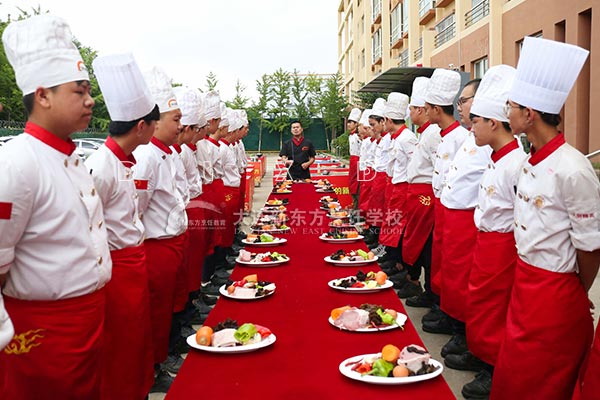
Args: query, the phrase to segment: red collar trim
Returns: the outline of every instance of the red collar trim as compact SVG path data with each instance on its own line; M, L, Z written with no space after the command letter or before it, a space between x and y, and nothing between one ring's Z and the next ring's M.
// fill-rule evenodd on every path
M227 141L228 140L222 138L221 140L220 138L220 142L224 143L225 145L229 146L231 143Z
M443 130L441 130L440 134L442 138L455 129L460 126L460 123L458 121L454 121L452 124L445 129Z
M157 147L164 152L168 154L172 154L172 150L158 139L156 137L152 137L151 139L151 143L155 145Z
M357 133L357 130L356 129L352 131L351 130L350 135L353 135Z
M371 142L376 142L374 141L378 140L373 137L370 138Z
M426 121L422 126L417 129L417 132L420 134L424 132L431 124L429 121Z
M517 140L515 139L508 143L504 146L498 151L491 154L491 158L494 163L496 163L503 157L508 154L512 151L519 148Z
M396 139L404 130L405 128L406 130L406 126L404 123L391 137L392 140Z
M294 137L292 138L293 142L296 146L300 146L304 140L304 139L303 135L299 140Z
M529 163L533 166L541 162L550 155L561 146L565 143L564 133L560 132L555 137L543 146L537 151L533 146L531 149L531 157Z
M191 143L186 143L186 146L189 147L192 151L196 151L197 149L196 145Z
M178 144L176 143L172 145L172 146L178 154L180 154L182 150L181 146Z
M206 139L207 140L212 143L216 146L218 147L220 146L219 142L209 136L207 136Z
M132 153L128 157L122 149L118 144L113 138L109 136L105 141L105 145L122 163L126 167L130 168L137 163Z
M66 142L58 137L45 129L31 122L27 122L25 126L24 132L30 135L56 150L68 156L72 154L76 148L75 143L69 138Z
M385 137L389 132L383 132L380 139Z

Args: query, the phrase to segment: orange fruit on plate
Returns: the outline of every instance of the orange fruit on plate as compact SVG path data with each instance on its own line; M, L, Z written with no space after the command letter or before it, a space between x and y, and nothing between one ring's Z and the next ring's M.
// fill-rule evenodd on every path
M396 365L392 371L393 377L408 377L410 373L410 372L406 366L402 365Z
M394 364L395 364L400 356L400 349L392 344L388 344L383 347L381 354L382 354L382 359L383 359Z
M347 238L357 238L358 236L358 232L356 231L348 231L346 234Z
M211 327L207 326L202 326L196 333L196 341L199 345L210 346L212 338L213 330Z
M385 283L388 277L386 273L382 271L378 271L376 274L376 282L380 285L386 284Z
M335 320L345 311L351 308L350 306L344 306L342 307L336 308L331 311L331 317L334 321Z

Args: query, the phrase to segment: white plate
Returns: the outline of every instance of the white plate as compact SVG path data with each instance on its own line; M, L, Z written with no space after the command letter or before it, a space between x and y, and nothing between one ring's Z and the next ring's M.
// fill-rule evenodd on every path
M252 228L252 233L258 233L256 234L263 233L285 233L291 230L290 226L289 228L288 226L287 229L277 229L267 230Z
M275 207L283 205L283 203L280 199L279 202L279 204L271 204L265 203L265 207Z
M287 210L287 208L282 209L284 210L274 209L270 209L267 207L263 207L260 211L264 214L278 214L283 212L284 214ZM276 207L281 207L279 206L273 206Z
M290 190L286 190L282 191L272 191L272 194L290 194L293 192Z
M248 345L237 346L233 347L216 347L200 345L196 342L195 334L188 336L186 341L189 346L197 349L209 352L218 353L243 353L250 352L272 345L276 341L276 337L272 332L272 334L259 342Z
M316 192L319 193L333 193L336 191L333 189L316 189Z
M328 320L330 324L336 328L346 331L353 332L362 332L360 333L369 332L373 332L386 331L396 329L404 326L408 318L407 316L399 312L396 319L397 324L390 325L384 326L377 328L361 328L354 330L350 330L343 327L339 327L334 324L334 321L330 316Z
M365 236L359 235L354 238L335 239L326 237L325 233L318 237L320 239L326 242L333 243L350 243L358 241L363 239L364 237Z
M269 296L273 294L275 290L266 295L255 297L247 298L249 297L239 297L229 294L226 288L226 285L222 285L219 289L220 294L228 298L234 299L237 300L255 300L264 298Z
M347 288L335 286L335 281L351 278L352 277L345 277L347 278L335 279L328 282L328 286L334 289L339 290L344 292L355 293L370 293L375 292L389 288L394 286L392 281L388 280L382 285L374 288L365 288L367 287L359 288Z
M260 242L256 243L254 242L250 242L245 239L242 240L242 244L243 243L247 245L261 247L275 246L280 245L287 242L287 239L283 238L274 238L273 242Z
M364 358L380 356L381 352L377 354L368 354L352 357L345 360L339 365L339 371L345 376L351 379L373 384L388 385L397 385L408 384L428 380L436 377L442 374L443 370L443 365L438 361L430 358L430 364L438 368L432 373L422 375L405 377L381 377L369 375L362 375L358 372L352 370L353 365L347 365L348 363L352 363L360 360Z
M355 226L352 224L348 224L348 223L340 225L334 225L333 222L329 223L328 226L332 228L347 229L355 229ZM341 218L336 218L339 219Z
M350 261L348 261L332 260L330 256L324 257L324 261L339 266L360 266L375 262L378 260L378 256L374 256L374 258L370 260Z
M241 261L238 256L236 260L236 262L243 265L259 267L268 266L273 266L282 264L289 261L289 257L284 260L279 261L259 262L253 262Z
M326 215L326 216L331 219L338 219L345 220L350 219L350 215L342 216L336 216L329 214Z

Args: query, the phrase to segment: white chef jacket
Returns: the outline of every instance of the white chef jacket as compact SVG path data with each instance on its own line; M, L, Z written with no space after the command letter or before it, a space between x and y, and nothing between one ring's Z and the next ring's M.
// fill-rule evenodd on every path
M72 142L65 142L39 126L28 121L25 132L0 148L0 231L0 275L9 272L3 292L6 296L28 300L54 300L82 296L102 288L111 277L112 263L110 256L101 202L92 179L81 158L74 153L75 147Z
M182 147L182 151L180 155L182 161L185 168L185 173L188 185L190 199L194 199L202 194L202 183L198 167L196 155L196 146L192 144L186 144Z
M184 233L187 228L187 218L184 201L176 186L175 167L171 149L153 137L150 144L138 146L134 152L137 162L133 169L134 177L139 197L139 208L142 221L146 229L146 239L165 239L174 237Z
M365 170L368 168L374 168L375 155L375 151L377 146L377 142L375 138L370 138L362 142L365 143L364 152L364 156L362 151L363 149L361 145L361 156L359 162L359 164L365 165L361 170Z
M432 186L435 197L440 198L442 194L442 189L446 182L446 175L453 159L457 151L468 135L468 131L457 122L459 121L456 121L445 129L440 131L441 140L437 150L434 165L434 169L432 177Z
M139 217L138 202L138 197L131 169L135 163L135 158L127 156L115 141L110 136L103 145L87 159L85 164L92 177L103 206L105 223L108 235L108 242L110 250L116 250L138 246L143 242L145 229Z
M404 125L400 135L392 139L389 157L389 169L388 174L392 179L392 184L407 182L407 168L409 161L412 157L418 140L415 134L409 129Z
M246 169L248 164L248 161L246 153L244 144L242 140L237 140L237 145L233 147L236 149L238 156L239 169L241 176L245 176Z
M389 161L389 155L391 144L391 136L389 133L385 132L377 142L376 140L376 144L374 156L373 166L376 172L387 172L387 168Z
M14 328L9 316L5 309L3 299L1 292L0 293L0 351L11 341L14 335Z
M593 251L600 248L600 183L589 161L576 149L564 142L564 136L559 134L532 156L528 157L523 164L519 174L514 212L515 222L515 238L519 256L527 263L546 270L563 273L577 272L576 257L576 249L584 251Z
M349 152L350 156L358 156L360 155L361 143L362 142L359 136L356 132L354 132L349 134Z
M434 164L436 157L438 147L441 141L440 130L438 125L427 122L416 131L420 134L416 147L407 167L407 181L412 184L431 183L434 170Z
M239 168L236 161L236 157L233 150L230 146L230 143L224 139L220 139L221 144L219 148L219 152L221 161L221 164L223 168L223 182L224 186L233 187L239 187L241 178L240 175Z
M196 156L197 158L199 171L201 176L203 185L211 184L216 179L221 179L223 176L223 169L219 152L220 143L210 137L206 137L205 139L198 141L196 145L197 147Z
M477 146L473 132L468 132L468 136L460 147L449 167L446 177L446 182L443 186L442 191L441 201L444 206L451 209L465 210L475 208L478 203L478 191L481 178L489 163L492 148L488 145L482 146Z
M499 232L504 233L513 232L514 224L514 210L515 194L518 177L522 167L523 162L527 156L516 140L509 143L497 152L492 153L491 158L483 175L479 187L478 202L474 214L475 224L479 231L490 232Z
M190 199L190 195L188 182L186 174L186 169L181 156L182 150L181 146L179 144L175 144L170 147L172 151L171 155L170 155L173 159L173 164L175 167L175 178L176 186L184 202L186 207L189 203Z
M361 141L360 151L359 156L359 160L358 167L360 171L362 171L366 170L367 166L367 162L369 150L371 145L371 138L365 138L365 139Z

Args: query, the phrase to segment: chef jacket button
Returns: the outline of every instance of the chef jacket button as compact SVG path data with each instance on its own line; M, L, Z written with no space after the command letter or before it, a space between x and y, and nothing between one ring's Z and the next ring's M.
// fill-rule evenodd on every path
M90 223L89 228L89 230L92 231L93 227Z
M67 167L68 167L68 159L65 159L64 162L64 166Z
M74 163L75 166L78 166L79 164L79 159L76 159Z
M519 225L517 221L515 221L514 225L515 223L515 227L518 227Z
M521 226L522 230L526 231L527 230L526 226L521 224Z
M136 192L134 195L134 199L138 199L139 197L139 196Z
M165 154L164 156L163 154L162 159L165 160L166 158Z
M518 193L518 198L520 199L524 198L523 197L521 193Z
M98 222L98 228L101 228L103 224L103 221L102 220Z
M101 265L103 261L103 260L102 256L99 256L98 259L98 264Z
M95 196L96 192L95 188L92 188L91 193L92 196Z
M526 175L528 173L528 169L527 168L523 168L523 171Z
M84 198L82 197L84 196L82 191L80 189L79 195L80 193L80 197Z
M523 199L524 199L525 202L529 202L529 198L530 199L526 194Z

